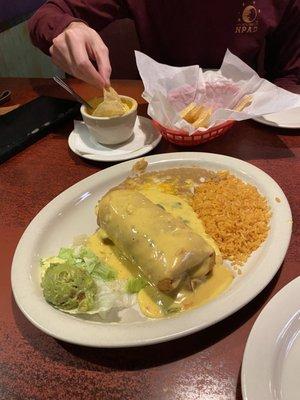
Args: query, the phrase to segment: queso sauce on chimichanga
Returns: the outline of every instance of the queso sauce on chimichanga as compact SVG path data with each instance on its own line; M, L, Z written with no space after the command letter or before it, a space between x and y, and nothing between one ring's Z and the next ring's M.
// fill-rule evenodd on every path
M139 292L138 299L141 310L146 316L155 318L164 316L170 312L187 310L196 307L209 301L216 297L228 287L232 281L233 277L230 271L222 265L222 258L219 250L212 238L206 234L202 223L197 217L190 205L181 197L161 192L156 187L138 192L130 191L121 191L120 196L114 191L110 192L108 200L101 210L101 201L98 207L98 219L105 222L99 225L104 228L89 238L88 245L94 252L103 258L118 271L119 278L124 279L141 274L149 280L150 285ZM155 248L155 242L167 235L159 235L160 229L164 231L159 222L166 223L170 225L171 236ZM155 213L139 211L136 215L135 209L141 201L145 203L145 207L155 208ZM167 289L163 284L159 290L159 284L169 278L176 286ZM186 249L187 258L182 257L181 262L176 259L176 253L180 255L180 249ZM131 240L140 242L134 245L134 251L127 248ZM132 237L123 238L133 226L134 231ZM147 236L139 240L138 231ZM170 260L173 260L174 270L170 269ZM116 207L111 215L109 211L110 207ZM115 236L114 232L119 232L119 238L109 236ZM153 262L149 264L149 255L153 257ZM159 255L160 247L164 250L163 254ZM107 229L108 224L112 224L111 229ZM168 258L164 264L164 255ZM193 254L189 258L188 251ZM195 283L191 288L191 282Z

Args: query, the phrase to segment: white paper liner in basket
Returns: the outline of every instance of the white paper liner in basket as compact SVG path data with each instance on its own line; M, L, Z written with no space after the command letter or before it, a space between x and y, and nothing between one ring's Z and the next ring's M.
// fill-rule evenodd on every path
M235 120L239 121L300 106L300 95L295 94L281 88L264 79L260 78L258 74L244 62L227 50L221 68L217 71L209 71L203 72L201 68L196 65L185 67L174 67L159 63L139 51L135 51L136 61L138 69L144 85L144 91L143 96L148 103L148 115L165 127L187 131L190 135L196 131L195 127L180 117L179 112L191 102L211 107L213 111L210 123L207 128L198 128L197 130L204 131L227 120ZM252 95L252 104L241 112L233 111L234 106L246 95Z

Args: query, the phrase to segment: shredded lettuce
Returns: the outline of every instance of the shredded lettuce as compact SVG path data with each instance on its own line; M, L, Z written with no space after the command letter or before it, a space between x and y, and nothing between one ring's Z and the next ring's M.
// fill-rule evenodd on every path
M112 312L117 312L124 309L131 307L135 304L136 300L136 296L127 293L125 289L126 281L119 280L109 281L110 282L97 280L98 288L98 296L96 297L95 308L102 319L109 319L109 314Z
M126 290L127 292L132 294L137 293L148 285L147 281L142 277L140 276L137 277L128 279L126 287Z
M98 277L105 281L111 281L116 279L116 272L110 267L102 263L98 263L100 264L95 265L92 272L91 273L92 276L97 278Z
M110 312L117 312L121 310L132 306L136 300L132 293L137 293L134 291L127 291L126 286L127 282L124 280L118 280L116 271L97 257L93 252L84 245L65 248L61 248L57 256L40 259L41 283L45 298L50 303L55 307L64 312L72 314L99 314L102 319L108 319ZM93 288L86 293L84 297L82 295L83 290L80 290L79 302L77 299L77 293L69 283L61 282L61 272L72 272L72 278L75 282L77 275L76 270L81 274L78 278L78 283L74 286L79 287L83 280L81 275L85 271L84 280L91 284L88 278L96 283L96 294ZM91 296L88 296L89 292L91 292ZM52 273L57 271L59 273ZM47 277L52 279L46 279Z
M132 307L136 302L136 297L130 294L125 291L125 281L118 280L108 281L104 281L100 279L94 279L97 286L97 293L94 298L94 302L93 307L89 309L84 311L78 307L71 309L65 309L57 307L61 311L66 313L75 315L78 314L84 314L93 315L97 314L104 320L110 320L110 317L115 314L124 309ZM114 316L113 320L119 319Z
M58 254L58 258L64 259L64 260L68 261L69 264L72 264L74 260L73 253L74 255L74 249L70 248L61 248Z
M100 278L106 281L114 280L117 276L116 271L101 260L90 250L84 245L67 248L61 248L59 252L57 257L41 258L41 266L44 271L51 265L56 264L61 264L65 263L71 266L74 266L85 269L92 277L96 278Z

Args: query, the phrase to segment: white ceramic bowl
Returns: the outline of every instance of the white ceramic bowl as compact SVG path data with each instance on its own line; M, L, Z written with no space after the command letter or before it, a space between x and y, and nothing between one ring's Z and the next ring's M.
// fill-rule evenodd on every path
M127 141L132 135L137 113L137 102L133 98L126 96L120 96L127 104L130 103L130 111L125 114L121 116L111 117L99 117L90 115L87 111L85 106L83 104L80 110L83 119L89 131L93 136L98 143L109 145L113 145L121 143Z

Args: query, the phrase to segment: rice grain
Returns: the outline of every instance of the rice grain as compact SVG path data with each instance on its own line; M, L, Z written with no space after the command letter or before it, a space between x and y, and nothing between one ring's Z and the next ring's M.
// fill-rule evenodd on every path
M244 182L226 171L217 172L218 179L206 182L196 188L192 203L193 208L205 225L206 231L217 243L224 258L230 260L233 265L240 265L244 264L252 252L256 250L265 240L268 234L271 213L267 201L258 191L255 187Z

